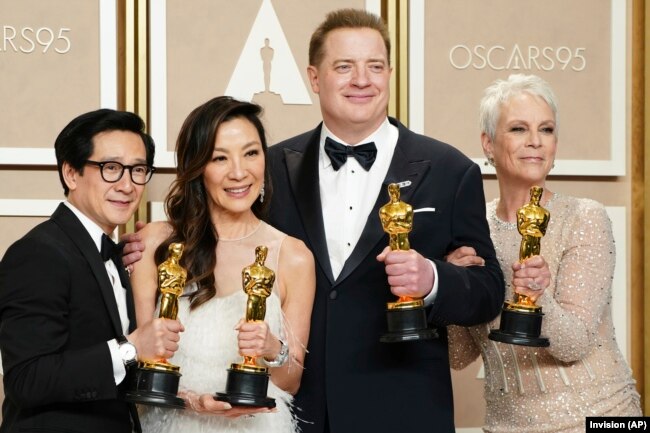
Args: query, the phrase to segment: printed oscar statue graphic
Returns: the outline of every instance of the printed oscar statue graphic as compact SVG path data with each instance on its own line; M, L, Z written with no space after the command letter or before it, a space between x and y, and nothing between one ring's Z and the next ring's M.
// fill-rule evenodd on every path
M436 330L427 327L427 320L423 300L401 295L396 302L387 303L386 315L387 315L388 332L380 337L381 342L390 343L429 339L438 337ZM412 206L400 200L400 188L398 184L393 183L388 185L389 203L380 208L379 215L384 231L389 234L389 245L392 250L408 251L411 247L407 236L413 226L413 211Z
M243 363L232 363L228 373L225 392L216 392L214 399L227 402L234 406L247 406L275 408L275 399L266 396L270 374L267 367L258 366L255 356L244 356ZM242 270L242 283L244 292L248 295L245 317L246 322L263 321L266 313L266 299L271 293L275 278L275 273L264 265L268 251L267 246L258 246L255 250L255 262Z
M537 347L549 347L549 339L541 336L542 316L542 308L538 306L528 297L514 292L513 300L505 302L502 310L499 329L490 331L489 339L505 343ZM540 254L541 240L545 233L550 219L550 212L539 204L544 189L534 185L530 190L530 202L518 209L517 214L517 223L519 232L522 236L519 255L519 260L523 261L528 258Z
M165 358L156 360L140 360L136 369L132 372L130 389L126 394L125 399L131 402L149 405L176 408L185 408L184 400L177 396L180 377L180 367L169 363ZM175 320L178 313L178 297L182 295L187 277L187 271L179 264L184 248L183 243L171 243L168 250L169 254L168 258L158 266L158 284L161 295L159 317Z

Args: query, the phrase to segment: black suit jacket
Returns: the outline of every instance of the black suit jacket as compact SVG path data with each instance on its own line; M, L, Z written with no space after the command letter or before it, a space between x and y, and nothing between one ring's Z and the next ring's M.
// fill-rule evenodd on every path
M110 353L106 342L122 334L115 296L104 264L90 235L70 209L61 203L49 220L37 226L9 248L0 263L0 346L4 370L5 399L3 403L3 419L0 432L52 432L115 433L132 431L128 407L115 384ZM135 323L132 309L129 307L131 323ZM132 296L128 286L127 296Z
M477 165L451 146L411 132L394 119L389 119L399 130L399 139L382 189L358 242L337 279L333 279L325 237L320 197L317 160L320 127L274 146L269 151L274 193L271 205L270 222L281 230L304 241L313 252L317 263L317 286L306 361L300 389L296 397L297 412L304 433L321 433L327 421L333 433L382 432L454 432L453 406L445 326L449 324L473 325L489 321L499 313L504 297L503 277L497 261L485 216L485 202L480 171ZM401 189L401 199L417 209L434 208L433 212L416 212L409 239L412 248L436 263L439 281L438 292L434 302L427 310L431 325L439 328L441 339L389 344L379 342L380 335L386 331L385 305L397 298L390 292L383 264L375 258L388 244L388 236L383 232L378 214L379 208L389 201L386 185L407 180L413 183ZM444 255L462 245L471 245L486 262L484 267L460 268L444 262Z

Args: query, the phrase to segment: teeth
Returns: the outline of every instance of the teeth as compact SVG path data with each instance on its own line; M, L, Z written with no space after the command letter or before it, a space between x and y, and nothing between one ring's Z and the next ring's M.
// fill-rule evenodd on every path
M240 193L246 191L248 187L241 187L243 188L231 189L227 189L228 192L236 193Z

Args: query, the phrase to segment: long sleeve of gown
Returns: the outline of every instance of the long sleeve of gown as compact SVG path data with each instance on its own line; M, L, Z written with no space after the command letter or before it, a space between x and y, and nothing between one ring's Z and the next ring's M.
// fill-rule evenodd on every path
M542 332L550 339L549 353L560 361L569 362L580 360L590 353L596 345L599 322L603 316L603 310L610 307L613 275L615 260L615 247L610 220L603 206L591 200L581 200L573 221L565 226L562 238L567 240L557 268L554 294L546 293L536 302L543 307L544 316ZM544 244L542 240L542 255L544 255Z
M481 355L480 350L476 343L472 337L469 328L453 325L447 327L449 346L449 354L450 366L455 370L460 370L466 367L476 360Z

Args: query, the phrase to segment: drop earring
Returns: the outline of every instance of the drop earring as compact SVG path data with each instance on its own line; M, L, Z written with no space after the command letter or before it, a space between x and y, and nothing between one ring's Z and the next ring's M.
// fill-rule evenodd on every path
M260 190L260 194L259 199L261 204L262 203L264 202L264 198L265 192L264 184L263 184Z

